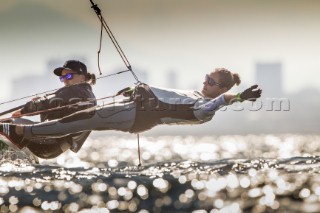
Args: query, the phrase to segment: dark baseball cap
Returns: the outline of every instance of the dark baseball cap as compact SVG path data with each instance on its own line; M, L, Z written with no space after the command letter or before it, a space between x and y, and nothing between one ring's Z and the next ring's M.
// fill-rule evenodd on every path
M87 74L87 68L85 64L77 60L67 60L62 67L57 68L54 70L54 74L58 76L61 76L62 70L67 69L67 70L71 70L79 74Z

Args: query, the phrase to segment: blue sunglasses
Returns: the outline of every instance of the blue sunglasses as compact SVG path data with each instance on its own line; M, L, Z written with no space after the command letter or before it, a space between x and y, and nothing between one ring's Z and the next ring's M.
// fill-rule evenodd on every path
M73 76L78 73L66 73L68 74L59 76L61 82L64 82L65 78L67 80L69 80L73 79Z
M211 86L218 85L216 86L222 87L222 84L221 84L217 82L207 74L205 77L205 81Z

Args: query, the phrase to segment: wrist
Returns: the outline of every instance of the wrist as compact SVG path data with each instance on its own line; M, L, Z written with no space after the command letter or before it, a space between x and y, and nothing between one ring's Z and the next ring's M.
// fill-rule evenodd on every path
M241 93L238 93L235 98L235 99L237 102L241 102L244 101L241 97Z

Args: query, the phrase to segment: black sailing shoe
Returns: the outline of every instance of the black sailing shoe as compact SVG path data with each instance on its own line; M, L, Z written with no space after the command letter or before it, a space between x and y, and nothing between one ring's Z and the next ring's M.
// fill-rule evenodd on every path
M25 145L23 142L24 137L19 135L15 133L15 129L16 125L12 125L7 123L1 123L0 126L0 140L7 144L10 147L14 149L18 149L16 148L22 149Z

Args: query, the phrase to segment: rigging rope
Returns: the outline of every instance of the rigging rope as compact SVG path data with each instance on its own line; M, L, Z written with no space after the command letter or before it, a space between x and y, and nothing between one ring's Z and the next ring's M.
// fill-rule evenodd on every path
M100 38L99 41L98 59L98 63L97 61L98 65L99 73L101 76L102 74L100 66L100 56L102 44L102 38L103 30L103 26L101 22Z
M133 76L137 82L137 84L140 83L140 82L137 76L132 69L131 65L129 61L123 51L113 34L105 20L101 14L101 11L97 4L94 4L92 0L90 0L91 4L92 4L91 8L93 8L99 19L101 24L100 38L100 42L98 54L98 67L101 75L100 64L100 57L102 38L102 28L104 28L113 44L120 56L125 65L131 72Z
M138 158L139 162L138 167L141 167L142 163L141 165L141 159L140 146L140 142L139 133L137 133L137 137L138 147Z
M45 94L44 96L46 96L54 94L54 92L60 89L61 89L61 87L59 88L48 90L43 92L30 95L15 99L9 100L10 101L1 102L0 105L6 104L14 102L28 98L36 97L40 97L38 96ZM97 80L105 78L116 75L121 74L126 72L130 72L130 70L124 70L106 75L101 76L95 79ZM74 84L70 86L78 85L76 84ZM81 83L80 83L79 84L83 84ZM67 87L66 85L65 87Z
M123 94L127 92L127 90L132 89L129 87L126 88L121 90L117 93L115 95L107 96L100 98L92 99L84 101L80 101L76 103L60 106L55 107L43 110L40 110L33 112L22 114L21 113L21 117L26 116L32 116L42 114L40 113L52 112L65 109L70 108L77 106L82 106L85 104L90 104L95 102L98 101L111 98L114 98ZM0 119L0 123L1 122L8 119L13 118L12 116L6 118ZM109 105L115 103L114 100L113 102L105 103L103 103L104 107L106 105ZM15 110L17 110L23 107L25 105L21 105L21 106L13 108ZM8 111L0 114L2 115L12 112L8 110ZM98 106L97 104L96 108Z

